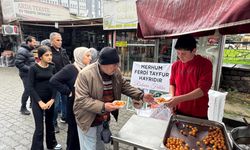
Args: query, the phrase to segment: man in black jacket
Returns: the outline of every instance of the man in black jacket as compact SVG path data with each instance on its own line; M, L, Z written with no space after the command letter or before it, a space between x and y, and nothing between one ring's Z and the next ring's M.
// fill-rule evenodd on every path
M34 64L35 63L35 59L33 53L31 52L36 46L36 42L37 44L35 37L31 36L29 36L25 39L25 43L21 44L20 48L18 49L15 61L15 65L19 70L19 75L23 83L24 90L22 95L21 102L21 108L20 110L21 114L25 115L29 115L31 111L27 110L26 105L28 99L30 95L29 93L28 78L28 73L30 66Z
M53 55L52 62L55 64L56 72L60 71L64 66L70 63L68 56L65 49L62 48L62 39L61 34L56 32L52 32L50 35L50 39L52 54ZM58 111L62 110L61 111L62 115L60 120L63 124L64 123L66 122L66 106L67 96L65 95L63 95L58 92L57 95L55 103L54 121L55 131L57 134L59 131L59 129L57 123ZM60 99L61 101L61 108L59 108L60 106Z

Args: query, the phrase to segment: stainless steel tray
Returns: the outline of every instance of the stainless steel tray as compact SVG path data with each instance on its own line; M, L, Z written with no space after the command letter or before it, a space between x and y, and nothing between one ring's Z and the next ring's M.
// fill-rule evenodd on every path
M210 127L217 127L221 130L224 137L225 145L227 149L228 150L232 150L232 147L229 141L229 139L224 125L218 122L202 119L194 118L185 116L177 115L173 115L171 116L164 138L163 143L164 147L169 137L173 137L182 139L190 146L190 150L191 149L199 150L201 148L206 149L206 146L203 144L200 145L202 146L197 146L196 142L198 141L202 141L202 140L208 133ZM195 137L193 136L185 136L182 134L180 132L181 127L180 127L179 123L183 124L187 124L190 125L194 127L197 127L198 131Z

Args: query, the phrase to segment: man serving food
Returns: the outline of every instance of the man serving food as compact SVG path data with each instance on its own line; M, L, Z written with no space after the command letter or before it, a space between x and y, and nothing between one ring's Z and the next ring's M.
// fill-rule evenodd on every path
M208 103L208 91L211 87L212 83L212 63L207 59L199 55L196 55L196 41L194 37L190 35L184 35L179 37L176 43L175 48L177 51L177 55L179 60L172 65L170 80L170 93L172 98L166 103L168 107L173 108L177 114L200 118L207 119Z

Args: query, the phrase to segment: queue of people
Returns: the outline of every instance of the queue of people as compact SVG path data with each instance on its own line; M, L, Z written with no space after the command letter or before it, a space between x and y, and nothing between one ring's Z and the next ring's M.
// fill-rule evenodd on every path
M59 111L62 111L62 116L59 121L68 123L67 148L69 150L75 150L80 149L76 124L73 112L74 92L74 83L77 76L78 72L92 61L97 59L98 55L98 51L93 48L79 47L75 49L74 53L75 57L74 58L75 61L72 65L69 60L65 49L62 48L62 39L61 34L53 31L50 35L50 39L43 40L40 46L37 46L35 37L29 36L26 39L24 44L22 44L17 54L16 65L19 70L19 74L24 86L24 91L21 102L21 107L20 112L24 115L29 115L30 113L26 106L27 101L30 95L30 108L32 108L35 124L35 128L31 148L35 150L44 149L43 143L44 135L44 119L45 117L46 137L45 136L47 149L61 149L61 145L57 143L55 135L59 130L57 123L57 116ZM62 83L70 89L70 93L61 90ZM71 73L72 69L76 71L69 75L68 78L64 78L65 71L69 71ZM36 50L38 55L37 60L34 59L33 50ZM63 104L59 105L60 102L63 102L62 97L65 97ZM62 77L64 81L61 82Z
M103 132L110 122L111 114L117 121L118 115L119 107L111 103L115 100L121 100L121 94L127 95L139 103L145 102L149 103L153 103L154 99L152 94L144 92L130 85L128 81L123 77L119 68L120 59L116 48L105 47L98 53L94 48L81 47L75 48L73 53L74 57L74 63L70 62L67 55L66 50L62 48L62 38L60 33L54 32L50 34L50 39L42 42L42 45L37 48L38 56L38 60L35 64L35 60L31 56L31 50L35 48L35 38L30 36L26 39L26 46L22 46L18 51L16 65L19 69L20 74L24 87L24 92L22 99L21 113L25 115L30 114L26 107L26 103L29 95L32 102L32 110L35 122L35 129L31 149L38 150L43 149L44 127L43 119L45 116L46 138L46 144L48 149L61 149L61 145L57 143L55 133L59 133L57 122L58 112L61 111L62 115L60 121L68 123L67 142L67 150L104 150L104 144L110 141ZM174 113L199 118L207 119L208 99L208 91L211 87L212 83L212 63L201 56L196 54L196 41L194 37L190 35L179 36L175 46L179 60L172 65L170 81L170 93L172 97L166 104ZM28 56L25 60L23 54ZM61 109L59 109L61 103Z

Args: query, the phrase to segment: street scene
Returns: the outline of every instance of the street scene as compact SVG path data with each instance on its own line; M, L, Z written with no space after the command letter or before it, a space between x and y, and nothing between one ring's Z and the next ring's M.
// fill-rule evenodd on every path
M0 0L0 7L0 150L138 150L204 150L250 150L250 18L250 1L246 0L235 1L231 0L220 1L216 0L203 1L195 0L156 0L37 0L33 1L23 0Z
M22 115L19 113L20 107L20 98L23 90L22 83L18 75L18 70L15 68L0 68L0 79L1 87L0 92L2 93L0 99L0 129L1 127L0 134L0 150L26 150L30 149L33 134L34 130L34 120L32 114L28 116ZM112 117L111 129L113 134L117 133L126 122L134 113L130 111L126 111L125 109L121 109L118 122L115 122ZM66 144L67 124L63 123L59 123L60 133L57 133L56 136L58 143L62 144L62 148L66 150ZM132 147L125 145L121 145L120 149L124 150L128 150L133 149ZM109 150L113 149L111 145L107 143L106 148ZM27 109L31 110L30 108Z

